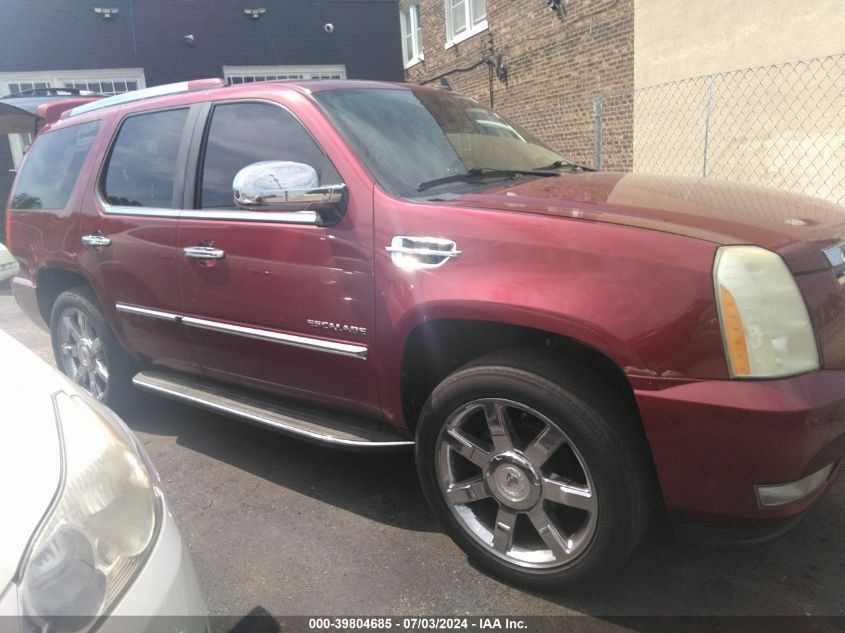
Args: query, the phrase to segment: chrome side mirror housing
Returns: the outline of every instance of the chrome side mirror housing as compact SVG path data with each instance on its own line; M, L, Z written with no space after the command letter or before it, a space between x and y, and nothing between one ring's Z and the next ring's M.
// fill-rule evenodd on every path
M235 204L242 209L251 211L314 212L315 222L322 224L338 218L346 196L346 185L342 183L332 185L320 186L316 170L308 164L289 161L261 161L246 166L237 173L233 181L233 196Z

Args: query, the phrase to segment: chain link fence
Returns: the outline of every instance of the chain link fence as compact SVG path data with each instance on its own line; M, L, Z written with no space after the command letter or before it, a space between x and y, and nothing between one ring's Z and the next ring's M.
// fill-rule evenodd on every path
M768 186L804 193L845 205L845 54L796 62L714 74L622 93L603 95L545 107L506 112L509 116L573 160L602 169L712 178Z

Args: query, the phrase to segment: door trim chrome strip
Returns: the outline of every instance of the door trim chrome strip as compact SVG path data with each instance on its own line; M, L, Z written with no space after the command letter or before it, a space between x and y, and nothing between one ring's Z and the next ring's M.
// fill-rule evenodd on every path
M194 210L183 210L180 214L180 219L205 220L209 221L258 222L305 225L317 225L318 215L316 211L257 211L235 210L205 209L196 209Z
M181 317L175 314L121 303L115 304L117 311L171 321L179 321Z
M235 325L193 317L184 316L181 320L184 324L202 329L223 332L250 338L288 345L301 348L331 353L363 359L367 358L367 347L348 343L342 343L283 333L262 329Z
M368 356L368 346L349 343L344 343L284 333L263 329L236 325L194 317L175 314L121 303L117 303L116 308L119 312L123 312L181 323L196 328L219 332L296 347L313 351L318 351L365 360Z
M180 217L181 211L177 209L160 208L111 205L105 202L101 201L101 208L103 213L107 215L132 216L138 216L177 219Z
M100 199L102 212L107 215L138 216L177 219L238 222L257 222L298 225L317 225L318 217L316 211L298 211L294 212L272 211L249 211L210 209L203 210L199 209L186 210L146 207L131 207L115 205L111 205Z

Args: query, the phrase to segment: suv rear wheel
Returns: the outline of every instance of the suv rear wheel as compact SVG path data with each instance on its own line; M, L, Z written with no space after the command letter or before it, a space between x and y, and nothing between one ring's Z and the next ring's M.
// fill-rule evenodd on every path
M91 290L82 285L60 294L53 307L51 318L51 335L53 351L57 366L62 372L93 397L112 406L128 394L134 364L117 342L106 321Z
M421 413L417 439L417 468L427 499L455 542L484 568L510 581L543 590L570 587L599 579L625 561L641 537L651 507L644 445L628 407L611 389L601 387L606 381L586 367L566 366L564 359L529 350L513 350L484 357L448 376L433 392Z

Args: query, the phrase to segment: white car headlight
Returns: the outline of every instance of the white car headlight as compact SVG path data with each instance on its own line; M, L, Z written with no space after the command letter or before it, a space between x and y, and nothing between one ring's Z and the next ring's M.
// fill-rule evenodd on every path
M813 327L803 298L792 274L781 257L775 253L756 246L725 246L717 251L714 269L715 290L725 349L731 376L737 378L774 378L790 376L818 369L821 365Z
M130 438L119 428L107 421L81 398L60 392L54 398L61 433L63 453L63 479L52 507L39 529L23 563L19 590L23 631L69 632L86 630L108 611L139 570L155 540L161 517L161 497L156 481Z

